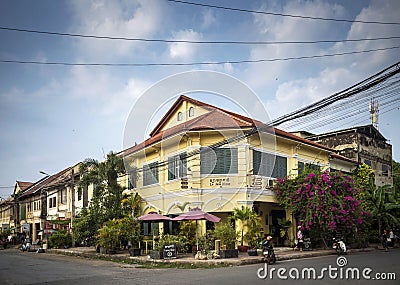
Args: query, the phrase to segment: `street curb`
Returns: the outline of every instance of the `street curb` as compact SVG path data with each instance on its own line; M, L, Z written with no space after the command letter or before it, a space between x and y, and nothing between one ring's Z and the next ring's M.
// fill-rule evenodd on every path
M182 265L201 266L237 266L264 263L263 257L236 259L224 259L202 260L192 259L194 260L180 259L150 259L145 256L137 257L132 257L128 255L112 255L88 252L80 252L69 250L47 249L45 253L80 257L116 261L136 261L139 263L158 263ZM281 254L277 253L277 262L288 260L292 260L324 256L332 255L336 255L336 252L332 250L321 250L317 251L298 252L294 253L290 251ZM357 252L368 252L375 251L375 248L366 248L362 249L353 249L348 251L349 254Z

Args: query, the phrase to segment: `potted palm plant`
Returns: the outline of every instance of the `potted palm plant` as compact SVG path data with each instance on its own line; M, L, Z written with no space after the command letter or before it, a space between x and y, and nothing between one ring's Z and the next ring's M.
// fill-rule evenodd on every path
M280 229L280 237L283 238L283 242L284 246L290 246L289 235L288 236L288 231L291 225L291 221L290 220L286 220L283 218L278 218L278 224L281 228Z
M257 216L252 219L248 225L248 229L245 235L244 234L244 239L250 248L247 251L250 256L256 256L257 254L257 249L259 245L263 238L262 234L262 230L261 221L260 217Z
M235 221L240 221L241 223L241 233L240 244L238 248L240 252L246 252L249 248L249 246L245 246L244 244L245 238L244 239L245 233L244 234L246 228L247 231L251 230L249 228L252 223L258 218L258 216L253 210L248 207L243 207L243 206L240 208L234 208L233 214L232 217Z
M116 220L114 219L105 223L104 223L103 227L98 230L97 242L100 247L100 252L103 253L105 249L105 253L115 253L115 249L119 241L119 237L118 228L116 225Z
M238 257L238 251L235 247L236 241L238 237L238 234L232 224L228 221L227 222L223 222L218 224L214 231L214 234L215 238L221 240L221 243L224 245L225 249L223 249L219 250L219 254L221 258L229 258Z

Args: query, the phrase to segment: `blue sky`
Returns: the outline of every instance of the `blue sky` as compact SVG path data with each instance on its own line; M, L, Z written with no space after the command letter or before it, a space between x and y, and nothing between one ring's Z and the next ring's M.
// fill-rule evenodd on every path
M181 72L198 69L227 73L248 85L258 96L272 119L330 95L366 78L399 60L399 49L369 53L312 59L240 64L155 67L64 66L0 63L0 198L9 195L16 180L35 181L41 178L39 171L54 173L89 157L101 160L105 152L122 150L125 123L131 109L147 88L166 77ZM399 36L399 26L313 20L239 12L169 2L165 0L121 1L29 1L1 0L0 5L0 27L89 35L134 38L205 41L305 41L355 39ZM306 56L399 46L399 39L350 43L337 43L306 45L199 45L177 43L160 43L88 39L0 30L0 60L85 63L177 63L267 59ZM355 1L213 1L193 0L193 2L295 15L367 21L400 22L400 2L395 0ZM400 161L400 139L398 133L400 103L396 100L391 111L380 115L380 131L393 145L394 160ZM350 127L339 123L329 129ZM360 124L369 124L367 115ZM131 141L141 141L142 133ZM365 110L369 106L359 106Z

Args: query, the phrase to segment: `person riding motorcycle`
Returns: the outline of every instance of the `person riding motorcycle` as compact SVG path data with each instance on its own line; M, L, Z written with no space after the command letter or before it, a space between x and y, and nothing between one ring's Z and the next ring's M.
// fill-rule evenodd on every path
M333 249L335 249L338 255L346 254L347 252L346 246L344 242L341 238L333 238Z
M264 261L269 264L272 264L276 262L276 259L274 251L272 244L272 238L271 236L267 236L264 243L263 244L263 251Z

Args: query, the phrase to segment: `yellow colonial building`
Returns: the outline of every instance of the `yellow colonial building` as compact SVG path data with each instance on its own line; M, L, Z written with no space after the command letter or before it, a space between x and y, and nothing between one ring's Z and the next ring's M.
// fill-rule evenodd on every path
M121 152L120 155L124 158L128 173L124 182L128 189L138 192L143 200L142 210L143 214L154 211L167 215L176 215L195 207L218 216L225 220L235 207L250 207L262 217L263 232L276 236L279 234L278 218L292 219L291 215L277 205L272 189L275 180L280 177L294 176L304 169L304 165L318 166L323 169L333 169L349 172L356 167L355 162L338 155L330 148L278 129L269 127L265 124L248 117L181 95L151 132L147 140ZM207 227L204 222L203 230Z

